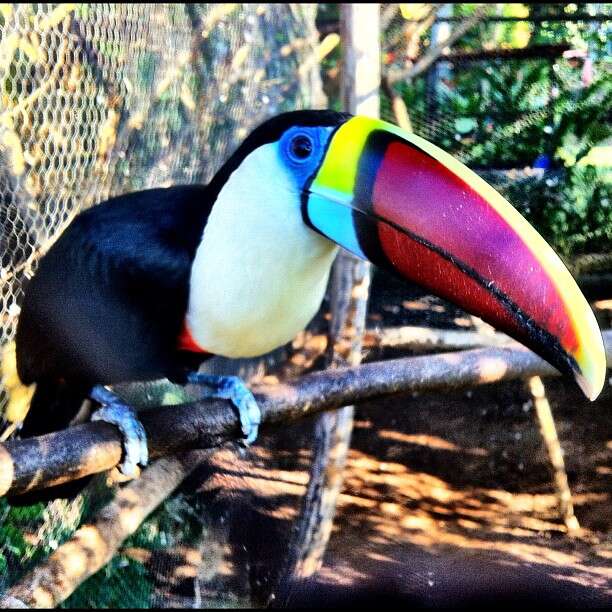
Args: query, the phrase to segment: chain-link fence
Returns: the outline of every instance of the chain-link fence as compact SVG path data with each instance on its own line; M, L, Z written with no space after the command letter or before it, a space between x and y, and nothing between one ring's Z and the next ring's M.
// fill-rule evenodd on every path
M24 283L33 274L38 259L79 210L112 195L147 187L207 181L246 133L269 115L311 103L314 36L313 8L294 5L156 5L134 4L98 5L7 5L3 5L0 21L0 89L3 107L0 116L0 205L2 266L0 270L0 344L8 343L14 335Z

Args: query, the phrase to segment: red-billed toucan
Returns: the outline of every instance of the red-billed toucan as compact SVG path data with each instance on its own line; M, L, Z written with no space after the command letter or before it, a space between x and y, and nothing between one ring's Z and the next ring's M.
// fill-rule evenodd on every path
M192 373L206 356L248 357L260 355L288 342L309 322L320 306L338 246L418 284L487 321L534 350L562 372L573 375L588 398L595 399L604 385L605 359L602 338L591 309L565 266L544 240L504 198L472 171L431 143L380 120L328 111L299 111L276 116L253 131L208 185L155 189L119 196L79 214L43 258L25 294L16 337L17 372L22 383L36 389L21 434L33 435L65 427L88 396L104 405L98 417L118 424L126 436L125 472L146 461L146 443L138 421L106 385L167 377L175 381L201 383L239 407L245 439L254 440L259 416L254 399L242 382L230 377L220 379Z

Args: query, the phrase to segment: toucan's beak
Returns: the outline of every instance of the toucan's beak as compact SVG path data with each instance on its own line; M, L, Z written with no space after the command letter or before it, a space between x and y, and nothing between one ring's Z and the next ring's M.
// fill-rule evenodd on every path
M591 401L601 392L605 378L605 356L602 337L592 311L566 267L552 249L528 222L494 189L468 168L434 145L383 121L354 116L337 129L317 173L313 178L304 201L304 215L313 228L357 255L392 270L476 315L512 336L539 354L562 372L572 374Z

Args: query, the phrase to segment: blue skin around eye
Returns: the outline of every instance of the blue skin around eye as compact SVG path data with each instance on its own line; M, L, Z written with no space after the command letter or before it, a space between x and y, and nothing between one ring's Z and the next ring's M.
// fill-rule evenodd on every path
M309 199L308 212L311 223L322 233L347 250L351 252L358 257L367 260L367 259L360 246L356 234L353 219L353 209L348 206L339 205L313 193Z
M295 127L287 131L283 136L280 142L279 151L283 160L295 176L299 188L301 191L318 168L326 151L328 141L333 132L333 128L305 128ZM321 233L362 259L367 259L360 246L355 232L351 208L347 206L342 206L327 200L312 192L309 196L308 208L310 221ZM291 151L292 142L298 136L306 136L312 141L312 153L307 159L299 159Z
M280 140L279 147L279 152L283 160L295 176L300 190L310 177L318 168L326 149L326 145L332 131L330 128L322 128L294 127L287 131ZM292 141L298 136L303 136L309 138L312 143L312 152L310 156L304 159L297 158L291 151L291 147Z

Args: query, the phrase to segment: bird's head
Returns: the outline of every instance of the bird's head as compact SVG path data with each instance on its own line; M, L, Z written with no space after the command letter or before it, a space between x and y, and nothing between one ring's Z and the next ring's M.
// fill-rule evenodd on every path
M593 400L603 388L606 365L602 337L592 311L565 265L535 229L492 187L456 159L429 142L384 121L328 111L299 111L280 115L261 125L249 136L211 184L222 184L246 159L256 155L261 180L279 182L279 188L288 189L287 203L310 229L357 255L420 285L486 321L523 343L564 373L573 375L585 394Z

